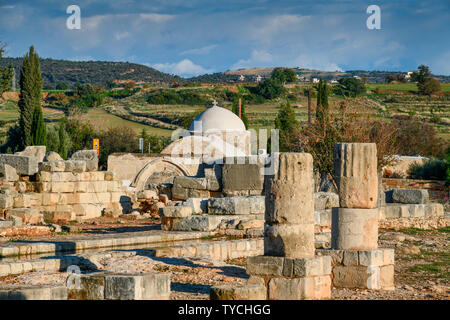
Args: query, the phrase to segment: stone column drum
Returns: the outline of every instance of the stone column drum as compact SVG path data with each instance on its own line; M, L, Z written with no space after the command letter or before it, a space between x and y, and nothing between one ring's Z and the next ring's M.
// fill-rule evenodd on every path
M335 175L339 190L340 208L334 208L332 215L332 248L336 249L353 250L369 250L378 248L378 210L377 206L378 200L378 189L377 156L376 144L372 143L337 143L334 147L334 161Z
M313 159L311 155L306 153L279 153L279 170L275 173L273 177L267 177L266 190L266 205L264 239L264 255L269 256L276 256L292 258L301 258L314 257L315 252L314 243L314 193L313 170Z
M377 207L378 191L377 156L376 144L372 143L338 143L334 145L334 169L339 191L340 207L345 208L358 208L371 209Z

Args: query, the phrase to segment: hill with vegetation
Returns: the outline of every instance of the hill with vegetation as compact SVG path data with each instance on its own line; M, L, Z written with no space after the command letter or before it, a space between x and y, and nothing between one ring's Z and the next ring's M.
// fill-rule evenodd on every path
M116 80L124 80L155 83L156 82L167 83L171 81L180 81L182 78L164 73L150 67L144 65L126 62L88 61L80 61L58 60L46 58L40 58L40 64L45 87L54 87L59 83L66 83L70 89L77 83L87 83L106 86ZM12 64L16 73L16 86L18 87L19 76L21 67L23 62L23 58L2 58L0 61L0 67L4 67Z
M326 71L298 68L292 68L299 76L304 78L304 81L310 81L314 78L320 79L321 78L329 81L349 77L359 77L366 80L367 83L386 83L388 76L394 76L400 74L405 74L405 72L397 71L370 71L360 70L338 71ZM264 78L269 78L274 68L242 68L244 69L233 70L229 70L225 72L202 75L187 79L191 82L204 83L220 83L239 82L241 75L245 77L243 82L255 82L257 76L260 76ZM450 82L450 76L436 75L432 76L441 82Z

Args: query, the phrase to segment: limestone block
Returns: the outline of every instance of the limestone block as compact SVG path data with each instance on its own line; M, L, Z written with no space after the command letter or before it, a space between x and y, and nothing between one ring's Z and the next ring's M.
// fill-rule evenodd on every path
M64 160L58 153L53 151L48 151L50 152L47 152L43 160L45 162L54 161L58 161Z
M29 156L24 156L8 154L0 154L0 164L6 164L14 168L15 168L17 175L35 175L38 171L38 162L35 157Z
M380 289L380 267L376 266L375 267L355 266L335 266L332 271L333 277L333 286L337 287L346 288L353 288L376 289Z
M39 164L39 171L50 172L64 172L65 170L65 161L61 160L56 160L54 161L44 162Z
M203 190L186 188L175 186L172 189L172 199L185 200L186 200L191 197L196 198L207 198L210 196L210 192L207 190Z
M75 183L73 182L51 182L51 191L54 192L74 192L75 188Z
M377 151L374 143L337 143L334 147L334 167L339 193L340 207L347 208L364 208L369 209L377 207L378 197Z
M370 250L378 248L378 209L360 209L338 208L334 208L332 214L332 249L357 250Z
M334 207L339 207L339 198L338 194L331 192L317 192L315 193L314 194L314 210L316 211L321 210L330 209Z
M392 192L392 195L387 198L391 198L393 203L414 204L423 204L427 203L429 199L429 195L427 190L423 189L404 189L398 188L400 189L393 189L388 192Z
M67 222L71 221L76 220L76 216L75 212L71 211L61 211L43 212L44 219L46 222L50 222L54 223L59 222Z
M173 186L176 188L199 189L197 190L207 190L207 179L205 178L201 178L182 176L176 176L173 181Z
M170 206L162 208L161 207L160 214L162 216L172 218L183 218L188 217L192 215L192 208L189 206Z
M68 299L79 300L99 300L104 299L105 283L105 278L104 274L98 274L89 275L85 274L77 275L72 275L68 280Z
M89 219L99 217L102 215L102 206L95 204L89 203L85 203L83 204L74 204L73 207L73 211L77 217L81 217L84 219Z
M15 155L24 156L30 156L35 158L38 163L43 161L46 154L46 146L27 146L24 150L20 152L16 152Z
M170 276L167 274L122 274L118 275L105 275L105 291L104 289L105 299L112 300L157 300L168 299L170 294Z
M7 209L12 207L14 203L14 199L11 195L0 193L0 209Z
M284 264L285 259L283 257L267 256L251 256L247 258L246 266L246 270L247 274L251 275L266 276L283 276Z
M273 278L268 281L268 290L269 300L290 300L329 299L331 291L331 280L329 275L325 276L284 279L286 278Z
M209 198L188 198L184 203L185 206L189 206L192 208L192 212L195 214L205 213L208 212L208 202ZM161 198L161 196L165 196L168 197L165 195L160 195Z
M409 216L410 217L416 218L421 217L425 217L425 205L423 204L412 204L408 206Z
M22 194L18 194L15 198L14 196L14 202L13 207L16 208L27 208L31 207L31 205L32 199L31 194L20 193Z
M248 284L246 285L238 285L240 286L232 285L225 285L215 286L211 287L210 292L210 299L213 300L267 300L267 290L264 285L256 284Z
M384 249L380 249L383 253L383 265L394 265L395 261L395 251L394 249L382 248Z
M394 282L394 265L385 265L380 267L380 285L382 290L393 290L395 289Z
M87 161L81 160L69 160L65 161L65 172L74 172L78 173L85 172L87 167L86 162Z
M48 182L52 181L52 173L50 172L44 171L40 171L37 175L37 181L46 182Z
M88 191L86 192L103 193L107 193L107 187L108 183L105 181L93 181L89 183L88 184Z
M3 164L0 164L0 179L2 179L8 181L17 181L19 178L15 168L5 163L1 163Z
M97 171L98 167L98 160L97 151L95 150L81 150L77 151L73 154L72 155L70 159L73 160L84 160L86 163L86 171Z
M385 209L384 208L385 218L387 219L400 218L405 217L409 217L409 209L408 205L395 204L391 203L387 203Z
M88 186L90 183L91 182L81 181L77 181L79 182L75 182L74 187L74 192L79 192L84 193L88 191Z
M50 193L44 192L46 193L41 193L41 204L44 206L50 206L55 205L59 203L59 194L57 193Z
M138 200L150 200L154 199L154 200L158 199L158 196L156 192L152 190L142 190L137 193L136 196Z
M249 190L262 190L264 183L264 176L262 172L264 167L263 162L259 161L257 157L240 157L236 158L227 158L222 168L222 180L223 190L226 194L230 191Z
M265 210L265 197L261 196L239 197L213 198L209 199L207 204L208 208L207 210L209 214L234 215L259 214L263 214Z
M358 251L359 257L359 265L366 266L382 266L384 263L384 254L383 250L378 249L376 250L360 250Z
M42 216L36 208L15 208L13 209L9 209L8 213L12 216L16 216L22 218L23 223L32 224L37 224L43 221L43 217Z
M117 192L121 191L121 185L119 181L109 181L105 179L105 180L107 187L107 192ZM106 175L105 173L105 177L106 179Z
M264 254L274 256L282 256L294 258L309 257L314 257L314 223L310 224L302 224L290 225L284 224L280 225L274 224L273 225L266 223L264 230Z
M211 231L216 230L224 218L224 216L217 216L202 215L198 216L192 216L185 218L163 218L163 223L165 223L165 219L174 219L169 229L166 230L179 231Z

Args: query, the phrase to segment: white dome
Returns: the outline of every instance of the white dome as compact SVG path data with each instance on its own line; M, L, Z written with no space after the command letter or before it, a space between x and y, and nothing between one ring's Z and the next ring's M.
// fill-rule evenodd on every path
M189 131L198 131L194 129L194 123L197 121L201 121L201 131L204 132L209 130L213 131L218 130L222 131L227 130L242 131L246 131L245 126L241 119L236 115L232 112L227 109L220 107L214 106L209 108L196 117L194 121L190 125Z

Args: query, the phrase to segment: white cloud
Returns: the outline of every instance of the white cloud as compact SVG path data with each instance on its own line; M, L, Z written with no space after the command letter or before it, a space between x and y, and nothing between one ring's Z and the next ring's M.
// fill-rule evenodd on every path
M209 73L213 72L215 70L209 69L203 68L203 67L194 63L190 59L185 59L176 63L163 63L155 64L151 66L160 71L172 74L176 74L182 76L194 76L202 74Z
M266 64L272 62L273 58L271 54L263 50L253 50L249 59L241 59L230 68L235 69L250 67L260 67L264 66L261 64Z
M204 46L204 47L187 50L180 53L180 55L204 55L208 54L218 46L215 43L214 45Z
M130 36L130 33L128 32L117 32L119 33L115 33L114 36L115 39L120 41L122 39Z
M340 68L338 64L331 61L329 59L326 55L318 54L301 54L293 60L292 64L297 67L309 69L321 70L326 71L343 71L341 67Z
M153 22L166 22L173 19L175 16L176 15L160 14L152 13L149 13L145 14L139 14L139 17L144 20L149 20Z

